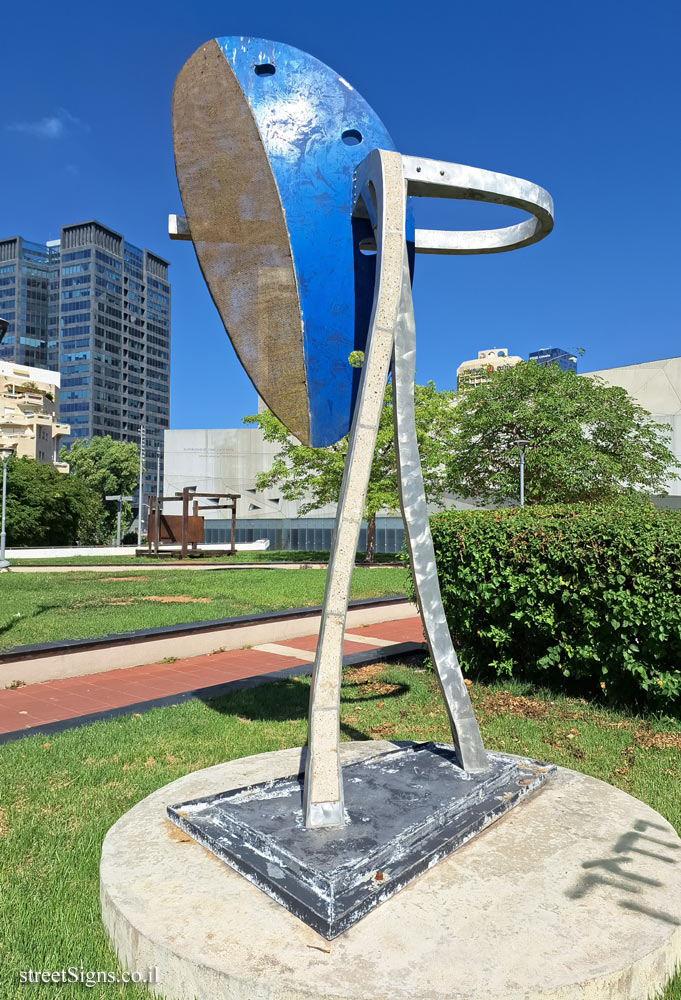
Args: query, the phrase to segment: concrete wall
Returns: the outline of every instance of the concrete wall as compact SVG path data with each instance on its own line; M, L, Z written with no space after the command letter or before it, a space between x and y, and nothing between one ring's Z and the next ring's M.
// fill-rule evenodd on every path
M610 385L623 387L643 407L648 410L656 421L670 425L672 429L671 449L681 462L681 356L631 365L600 370L583 374L599 376ZM681 499L681 481L670 481L667 486L670 499L677 498Z
M262 492L257 490L255 483L258 474L270 468L279 449L277 444L265 441L262 431L256 427L255 428L170 430L165 432L164 496L172 496L186 486L195 486L199 492L232 492L242 495L237 505L237 518L251 520L286 519L298 517L299 503L285 500L276 487ZM330 504L316 510L305 518L325 520L336 516L336 504ZM445 505L469 510L473 505L450 496ZM205 510L201 513L209 519L224 519L226 512ZM168 503L164 508L167 513L181 513L181 505ZM382 515L388 517L396 512L384 511Z
M164 475L164 496L170 496L187 486L196 486L198 491L234 492L241 495L237 508L238 518L288 518L297 516L299 504L283 499L278 489L274 488L261 492L255 488L257 474L270 468L279 449L278 443L266 442L260 428L222 429L170 430L165 432L164 443L165 460ZM318 517L334 517L336 506L327 506L314 513ZM224 518L224 511L203 511L204 516L211 518ZM167 505L167 513L174 513L171 505Z

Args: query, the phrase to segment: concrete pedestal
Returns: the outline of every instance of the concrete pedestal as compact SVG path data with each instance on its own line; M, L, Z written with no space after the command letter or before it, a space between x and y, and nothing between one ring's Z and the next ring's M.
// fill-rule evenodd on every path
M602 782L562 769L545 789L422 876L330 943L171 824L164 816L168 804L299 772L301 750L289 750L242 759L190 774L158 790L123 816L107 834L101 857L102 916L121 961L131 970L158 967L158 995L177 1000L425 1000L645 1000L661 990L681 958L681 840L665 820L641 802ZM344 743L344 762L391 749L389 742Z

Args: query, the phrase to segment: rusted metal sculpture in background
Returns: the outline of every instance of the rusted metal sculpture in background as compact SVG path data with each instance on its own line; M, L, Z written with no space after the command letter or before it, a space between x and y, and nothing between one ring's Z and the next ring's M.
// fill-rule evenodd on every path
M138 554L158 556L178 554L175 548L161 549L162 544L175 546L180 545L179 558L184 559L191 553L195 555L200 554L197 546L204 541L204 518L198 514L203 510L227 510L231 512L231 532L229 549L223 554L234 554L236 550L236 517L238 494L197 492L188 486L171 497L153 496L149 497L149 512L147 532L147 549L138 549ZM163 503L182 502L182 513L178 515L163 514ZM202 507L199 503L199 499L207 499L212 501ZM218 502L222 499L227 500L223 505ZM190 504L193 510L190 515Z
M415 331L411 287L415 253L477 254L502 252L536 243L551 231L553 207L548 192L526 181L481 169L399 154L381 120L349 83L316 59L292 47L260 39L229 37L208 41L184 64L174 91L173 122L176 168L186 216L171 216L171 236L192 241L210 292L241 362L267 405L298 439L313 446L330 445L349 432L349 446L332 547L319 641L312 680L302 819L307 831L342 831L352 811L344 796L340 754L340 691L343 641L350 583L385 386L392 367L400 497L417 598L428 644L448 712L454 748L448 758L448 780L468 782L461 796L478 789L477 803L499 797L508 808L545 778L547 770L525 768L500 755L486 753L444 616L430 532L414 420ZM517 225L491 231L447 232L414 229L414 196L494 202L525 210L531 217ZM229 833L218 848L187 805L169 810L172 818L279 899L287 894L259 874L258 864L228 851ZM330 937L354 918L326 915L317 923ZM491 804L478 823L471 806L468 830L476 831L500 814ZM351 353L365 352L361 372L350 364ZM423 842L434 832L424 819ZM290 858L296 834L284 851ZM407 882L416 869L404 868ZM313 850L309 839L299 849Z

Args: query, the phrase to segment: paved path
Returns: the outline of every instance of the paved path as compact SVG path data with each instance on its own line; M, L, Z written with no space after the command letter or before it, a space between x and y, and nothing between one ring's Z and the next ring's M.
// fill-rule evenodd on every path
M126 546L78 546L7 548L6 557L10 562L14 559L48 558L53 559L83 556L103 557L108 556L126 556L135 557L137 548L134 544ZM268 547L266 540L261 543L237 543L235 547L236 551L267 551ZM200 552L217 554L225 551L225 544L200 543ZM181 546L175 543L162 546L165 553L180 553Z
M127 574L131 572L148 573L148 572L177 570L188 571L259 570L328 569L328 562L264 562L242 563L237 562L227 563L216 563L195 561L173 562L123 564L70 564L66 565L52 564L45 565L12 563L10 573L55 573L90 572L116 574ZM358 568L367 569L400 568L402 564L398 562L379 562L366 567L361 563L356 564Z
M271 643L188 658L27 685L19 688L0 690L0 744L34 732L49 732L84 724L113 715L139 711L196 697L209 698L236 688L310 672L318 635L290 638L284 643ZM354 665L367 656L376 661L376 651L394 652L410 650L402 644L424 643L420 617L375 623L346 630L343 654Z
M177 561L129 564L70 564L66 565L54 564L30 564L12 563L10 573L59 573L90 572L115 574L144 573L159 571L208 571L264 569L268 570L313 568L318 569L327 569L327 563L273 562L235 563L218 563L194 561L175 562ZM387 564L375 564L378 568Z

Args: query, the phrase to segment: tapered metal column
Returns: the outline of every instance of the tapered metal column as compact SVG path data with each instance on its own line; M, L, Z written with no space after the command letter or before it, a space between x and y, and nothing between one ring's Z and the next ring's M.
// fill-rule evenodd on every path
M377 251L375 293L368 340L350 437L333 538L316 659L314 666L310 698L308 749L304 789L305 822L307 827L341 826L344 821L343 794L340 758L340 693L343 643L349 594L357 544L391 356L394 330L398 311L404 246L406 199L401 155L376 149L370 158L370 198L375 216Z
M417 599L431 658L436 671L448 714L453 741L462 767L465 771L477 772L487 770L489 765L478 726L456 653L453 646L443 607L429 522L415 423L414 396L415 361L415 327L408 259L405 246L403 263L400 308L395 333L393 360L393 408L399 493Z

